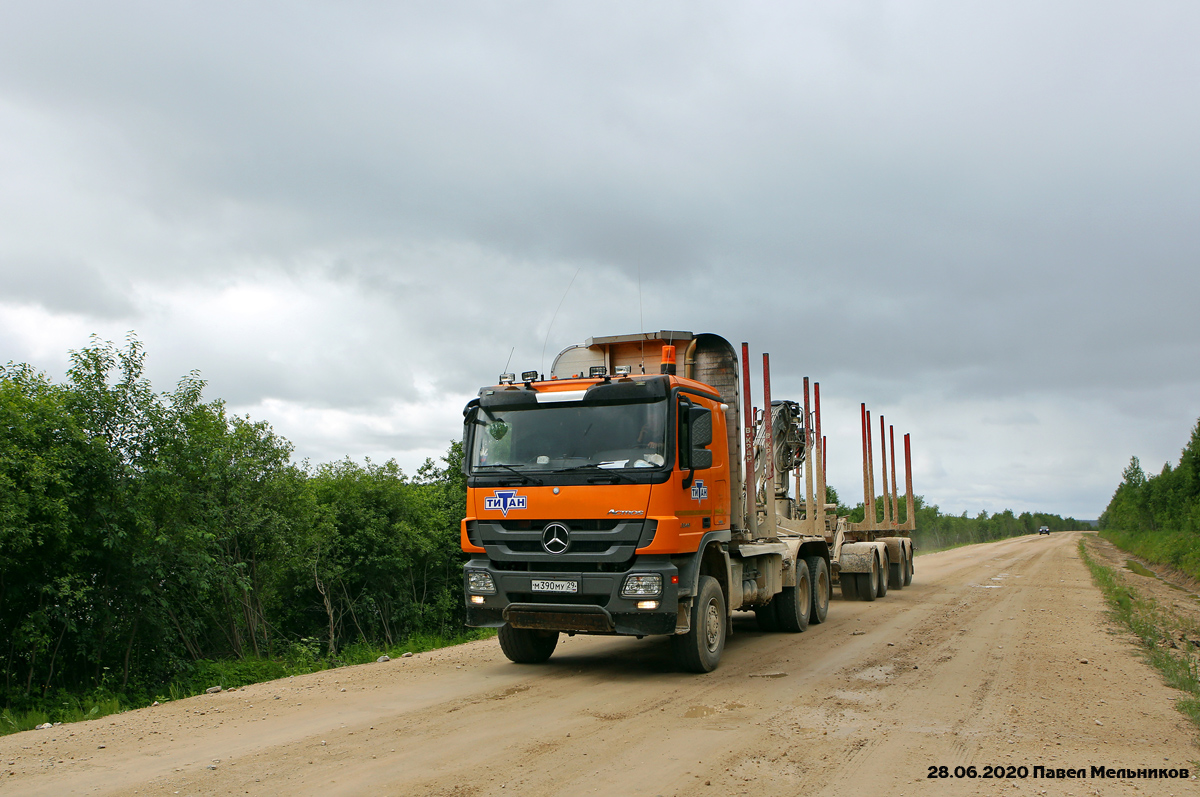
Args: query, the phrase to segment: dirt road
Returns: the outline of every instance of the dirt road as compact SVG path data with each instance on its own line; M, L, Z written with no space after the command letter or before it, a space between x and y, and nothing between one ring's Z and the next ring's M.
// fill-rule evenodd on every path
M874 603L833 601L827 623L798 635L762 634L740 614L719 670L701 677L673 672L667 641L576 637L563 641L548 665L511 665L493 639L434 653L263 684L92 721L0 738L0 794L182 794L557 795L810 794L833 795L1052 794L1192 794L1200 781L930 780L928 768L965 766L1130 767L1194 767L1196 733L1171 704L1179 693L1167 688L1104 617L1102 601L1076 551L1078 533L1026 537L918 557L913 585Z

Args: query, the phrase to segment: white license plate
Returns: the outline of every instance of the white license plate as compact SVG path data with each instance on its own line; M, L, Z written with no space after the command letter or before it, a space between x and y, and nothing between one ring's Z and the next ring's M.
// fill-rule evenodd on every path
M531 588L533 592L551 592L574 593L578 593L578 582L571 580L560 580L536 579L531 581Z

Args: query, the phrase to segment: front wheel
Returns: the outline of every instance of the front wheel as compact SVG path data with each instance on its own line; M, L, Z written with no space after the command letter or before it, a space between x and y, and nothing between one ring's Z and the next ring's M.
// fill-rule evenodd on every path
M672 637L673 654L677 663L683 670L699 673L712 672L718 665L725 641L727 617L725 600L717 580L710 576L700 576L698 593L691 610L691 626L689 632Z
M516 663L540 663L549 659L557 645L560 632L515 628L506 623L500 630L498 636L502 650L508 659Z

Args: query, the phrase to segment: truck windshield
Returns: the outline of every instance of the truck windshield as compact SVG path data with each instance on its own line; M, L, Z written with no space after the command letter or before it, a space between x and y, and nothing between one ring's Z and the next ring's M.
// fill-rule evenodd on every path
M605 469L656 468L664 466L666 461L667 400L623 404L589 405L577 403L548 404L508 409L479 410L474 421L476 425L470 459L472 470L477 472L489 470L555 471L592 466Z

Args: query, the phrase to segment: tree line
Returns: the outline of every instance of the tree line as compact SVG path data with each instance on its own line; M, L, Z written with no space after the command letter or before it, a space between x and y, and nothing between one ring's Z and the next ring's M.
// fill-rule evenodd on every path
M1102 535L1124 548L1157 562L1161 562L1183 570L1194 577L1200 577L1200 421L1198 419L1175 467L1168 461L1159 473L1147 475L1136 456L1131 458L1114 493L1099 522Z
M44 707L52 694L115 693L143 703L205 661L267 662L297 653L336 662L358 644L387 649L415 635L455 638L464 634L458 527L466 506L461 444L452 442L441 462L428 461L410 478L394 462L358 464L348 459L314 466L292 462L293 446L263 422L229 414L223 402L202 400L205 383L195 371L182 378L171 392L156 393L144 373L145 350L132 334L122 346L95 338L70 356L70 367L60 384L25 363L0 366L0 703L7 708ZM918 496L916 546L927 550L1035 532L1043 523L1055 530L1082 527L1078 520L1045 514L946 515ZM861 521L863 505L839 511Z
M927 503L922 495L914 495L915 530L910 534L917 551L938 550L951 547L992 541L1036 533L1043 524L1053 532L1084 529L1089 523L1070 517L1063 517L1056 514L1026 511L1019 514L1010 509L990 514L983 510L973 517L964 512L959 515L944 514L938 505ZM839 505L838 514L848 516L849 522L862 522L867 514L861 501L853 508ZM897 520L901 523L907 522L907 507L904 497L900 496L897 506ZM881 495L876 497L876 520L883 523L885 501L891 500ZM836 502L836 491L830 498Z
M313 467L292 463L292 446L265 423L230 414L221 401L202 401L203 380L193 371L168 393L155 393L144 373L145 351L132 335L122 347L93 337L89 345L71 354L69 371L60 385L25 363L0 367L0 664L4 706L31 705L55 689L75 693L98 689L149 694L202 659L274 657L299 642L334 658L343 646L363 641L386 646L415 633L451 635L463 631L458 526L465 505L460 446L452 443L440 464L428 461L412 479L393 462L356 464L349 459Z

